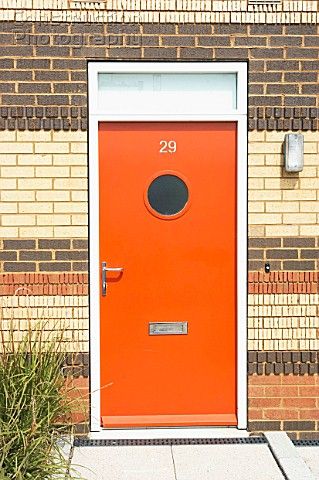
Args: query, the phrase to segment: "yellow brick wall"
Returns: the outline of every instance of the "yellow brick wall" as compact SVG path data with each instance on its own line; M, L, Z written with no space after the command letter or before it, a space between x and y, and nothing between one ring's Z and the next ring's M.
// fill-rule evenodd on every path
M319 294L250 294L248 297L248 349L262 351L280 351L319 350L319 319L318 315L319 301Z
M249 133L249 167L248 171L249 181L248 203L249 217L249 236L271 237L276 236L296 236L319 235L319 141L318 132L304 132L304 170L299 173L286 173L283 167L283 158L282 151L285 132L261 132L255 131Z
M19 132L1 131L0 136L1 153L0 160L0 187L1 191L0 216L0 237L5 238L64 238L87 238L87 136L86 132L46 132L42 131L32 132Z
M30 237L51 238L85 238L87 234L87 134L83 132L15 132L5 131L0 133L1 154L0 159L0 235L4 238L26 238ZM249 132L249 236L296 236L319 235L319 140L317 132L304 132L305 148L304 170L298 174L286 173L283 168L282 146L285 132Z
M65 352L89 352L89 337L88 326L89 322L88 307L88 296L41 295L41 296L26 295L16 296L4 296L0 298L0 314L1 334L6 342L9 340L9 330L13 328L16 341L22 340L30 328L34 330L40 327L42 331L44 341L48 338L52 339L52 331L56 331L58 339L62 338Z

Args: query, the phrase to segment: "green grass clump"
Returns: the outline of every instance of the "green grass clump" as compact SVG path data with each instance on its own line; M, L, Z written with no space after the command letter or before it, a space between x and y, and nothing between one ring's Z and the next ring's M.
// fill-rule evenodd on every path
M12 327L11 332L3 332L0 324L0 480L43 480L60 478L67 479L72 478L68 471L68 460L63 456L58 444L58 439L66 435L70 435L70 422L68 422L72 408L72 402L66 394L65 381L62 370L65 354L62 347L62 333L59 339L52 333L50 338L43 339L43 325L32 331L31 328L19 342L15 341L15 333Z

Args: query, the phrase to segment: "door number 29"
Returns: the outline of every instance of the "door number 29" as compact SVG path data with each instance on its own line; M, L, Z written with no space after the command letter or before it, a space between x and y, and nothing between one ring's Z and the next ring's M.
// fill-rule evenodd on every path
M172 140L167 141L165 140L161 140L160 143L160 147L161 147L159 151L161 153L175 153L177 149L177 146L176 141Z

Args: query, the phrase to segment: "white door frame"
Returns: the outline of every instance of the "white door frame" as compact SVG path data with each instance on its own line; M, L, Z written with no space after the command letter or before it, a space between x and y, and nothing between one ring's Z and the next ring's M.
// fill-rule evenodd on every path
M147 62L125 62L93 61L88 63L89 113L89 251L90 333L90 395L91 400L90 429L92 438L132 438L132 431L134 438L153 438L163 431L163 436L185 436L186 429L190 437L194 437L195 432L193 427L185 427L165 429L103 429L100 424L100 291L99 244L99 176L98 153L98 122L109 121L206 121L212 122L229 121L237 123L237 269L237 409L238 429L247 429L247 64L243 62L165 62L161 63ZM202 114L164 115L156 115L156 101L152 114L125 114L120 104L118 113L106 113L105 106L98 101L98 73L116 73L235 73L237 77L237 108L226 112L218 111ZM213 429L203 429L202 432L207 431Z

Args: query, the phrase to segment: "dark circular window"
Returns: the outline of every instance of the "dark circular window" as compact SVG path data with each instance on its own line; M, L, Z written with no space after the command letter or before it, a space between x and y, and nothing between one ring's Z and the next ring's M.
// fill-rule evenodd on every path
M183 180L177 176L172 174L163 174L154 179L149 186L147 193L147 199L152 209L160 215L169 216L175 215L182 211L187 203L189 198L189 194L187 186Z

